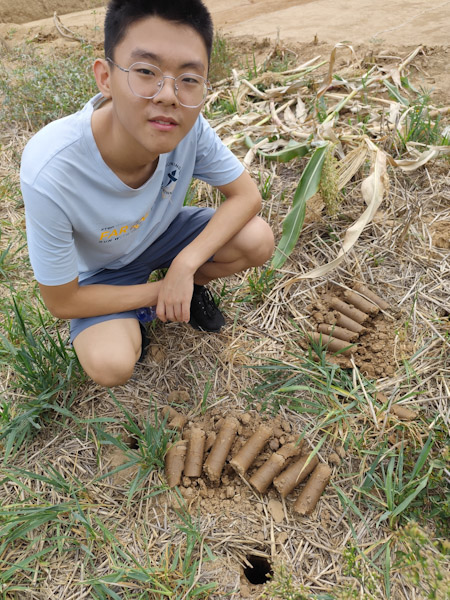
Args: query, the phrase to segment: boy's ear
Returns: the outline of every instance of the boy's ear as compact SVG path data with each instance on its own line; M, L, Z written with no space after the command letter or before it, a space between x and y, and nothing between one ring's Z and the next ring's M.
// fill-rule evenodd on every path
M96 59L93 65L93 70L97 85L99 90L105 98L111 98L110 73L110 67L106 60L102 59Z

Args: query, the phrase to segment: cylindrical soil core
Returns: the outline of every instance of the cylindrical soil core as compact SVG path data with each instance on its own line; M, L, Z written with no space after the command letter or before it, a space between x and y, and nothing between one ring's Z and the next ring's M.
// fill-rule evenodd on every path
M165 469L166 477L169 487L173 487L179 485L181 480L181 476L183 471L186 453L186 442L183 440L175 442L169 449L166 454L165 461Z
M332 298L330 303L332 307L348 317L361 324L369 318L369 315L365 313L334 297Z
M272 428L265 425L262 425L247 441L233 458L230 462L230 464L239 474L243 475L247 470L261 451L273 432Z
M318 331L325 334L344 341L351 342L355 341L358 337L357 333L353 331L336 326L323 323L318 326Z
M238 421L233 417L227 417L224 422L216 438L209 455L204 464L204 469L207 475L212 482L219 481L222 470L229 452L234 442L238 427Z
M336 352L340 351L341 353L346 355L351 354L356 351L356 346L353 345L349 347L350 343L339 339L330 337L324 333L313 332L312 335L314 342L320 344L325 347L328 352Z
M293 507L295 512L302 516L308 515L312 513L318 501L329 481L331 476L332 470L329 466L323 463L319 463L309 477L309 478Z
M376 304L383 310L387 310L390 305L384 300L361 283L357 283L352 288L365 296L371 300Z
M319 462L317 456L313 456L306 465L309 455L305 455L292 464L273 480L274 487L278 490L282 498L286 498L288 494L312 472Z
M340 327L344 328L359 334L364 331L364 327L362 325L350 318L339 312L336 319L336 324Z
M190 434L185 464L184 467L184 475L191 477L200 477L202 472L203 461L205 442L205 432L198 428L193 428Z
M360 310L364 313L374 316L378 314L380 309L379 306L370 302L353 291L345 290L344 295L347 301L355 307Z
M252 476L249 481L249 482L258 492L263 493L266 491L274 479L284 468L288 459L294 456L298 456L301 452L302 444L296 445L292 443L288 443L273 454L271 456Z

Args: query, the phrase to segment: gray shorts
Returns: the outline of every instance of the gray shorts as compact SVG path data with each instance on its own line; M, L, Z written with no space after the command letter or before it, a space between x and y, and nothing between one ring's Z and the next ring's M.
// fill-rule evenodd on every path
M124 285L134 285L146 283L152 271L169 267L173 259L190 243L197 237L208 223L214 213L214 209L188 206L190 207L183 207L180 213L161 236L139 256L129 264L118 269L105 269L80 282L80 286L95 284ZM137 318L136 310L85 318L78 318L70 320L70 341L72 342L79 333L97 323L110 320L128 318Z

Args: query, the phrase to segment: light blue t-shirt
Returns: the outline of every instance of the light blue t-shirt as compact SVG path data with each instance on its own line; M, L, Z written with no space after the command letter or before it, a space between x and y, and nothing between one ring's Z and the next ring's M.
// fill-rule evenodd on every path
M201 114L191 130L172 152L160 155L158 165L152 177L137 190L127 186L104 162L98 149L91 129L91 115L102 96L96 95L79 112L49 124L40 131L28 142L23 153L21 168L21 185L25 206L27 236L30 259L37 281L44 285L62 285L78 277L80 281L105 268L116 269L130 263L162 234L181 210L192 177L200 179L214 186L221 186L232 182L242 174L243 166L222 142Z

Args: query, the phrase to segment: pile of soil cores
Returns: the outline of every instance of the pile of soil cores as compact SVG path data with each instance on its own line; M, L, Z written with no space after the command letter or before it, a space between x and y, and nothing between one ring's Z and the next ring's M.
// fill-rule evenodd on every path
M355 284L353 290L337 288L325 289L319 294L319 298L307 306L310 313L310 325L316 330L311 333L310 341L319 342L328 349L327 358L345 368L352 368L350 356L363 375L374 378L389 377L394 375L396 368L395 350L396 334L395 318L391 314L397 310L364 286ZM352 322L348 322L348 316L342 312L347 312L352 315ZM305 348L309 345L308 341L304 341Z
M241 503L245 498L250 499L252 493L266 494L275 490L279 498L284 499L290 494L295 501L292 507L294 514L302 516L311 514L330 479L332 470L327 464L319 462L317 456L311 456L305 440L301 440L301 432L294 432L290 424L279 416L263 422L257 414L208 414L187 423L185 418L172 408L164 407L162 413L168 416L168 427L182 430L182 438L171 446L166 455L166 478L170 487L178 486L184 498L189 501L197 501L206 509L211 508L210 501ZM300 483L307 481L300 491ZM271 506L275 509L276 505L272 502Z

